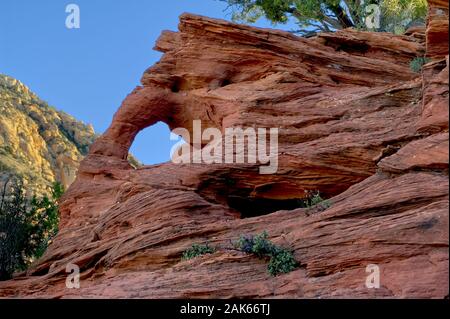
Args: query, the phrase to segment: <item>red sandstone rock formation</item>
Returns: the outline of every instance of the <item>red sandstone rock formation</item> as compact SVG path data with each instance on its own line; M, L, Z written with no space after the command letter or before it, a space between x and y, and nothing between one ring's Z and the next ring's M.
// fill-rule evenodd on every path
M448 55L448 35L449 21L448 10L449 4L447 0L428 0L429 8L427 23L427 28L426 32L427 40L427 56L434 58L441 58L446 55Z
M280 31L261 29L185 14L180 19L179 32L164 32L155 47L164 53L162 60L145 72L140 86L126 98L107 132L95 142L80 168L78 178L65 195L61 210L62 224L60 232L44 256L28 272L9 282L0 283L0 295L5 297L134 297L138 298L281 297L297 298L334 297L411 297L444 298L448 293L448 53L442 42L442 20L431 13L426 32L419 29L407 36L346 30L305 39ZM271 175L259 175L257 164L164 164L132 169L126 160L129 148L139 131L159 121L174 127L191 128L193 119L201 119L204 125L222 129L235 125L280 128L279 172ZM273 277L266 272L266 261L230 249L230 241L242 234L259 233L265 229L275 243L293 250L300 267L293 272ZM304 197L307 190L318 190L330 199L331 207L323 211L301 208L283 211L284 203ZM216 253L185 261L180 260L182 252L193 244L206 241L221 248ZM67 289L65 268L68 263L78 264L82 271L80 289ZM369 290L365 285L367 264L378 264L381 272L381 288ZM425 66L422 75L411 72L408 64L414 57L426 54L434 59ZM279 211L257 216L266 207ZM448 2L442 11L448 16Z

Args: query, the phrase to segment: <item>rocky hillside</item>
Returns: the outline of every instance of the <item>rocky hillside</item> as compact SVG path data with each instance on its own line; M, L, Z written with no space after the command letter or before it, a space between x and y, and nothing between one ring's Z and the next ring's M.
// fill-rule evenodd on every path
M347 30L306 39L281 31L254 28L187 14L180 17L179 32L164 32L155 47L164 54L160 62L144 72L142 83L124 101L107 132L95 141L82 163L76 180L64 196L61 208L61 230L43 257L24 274L12 281L0 283L0 297L60 297L199 298L217 297L298 298L364 297L394 298L409 297L442 298L448 296L449 213L448 166L448 45L443 43L448 37L448 2L432 0L426 29L417 27L403 36ZM164 164L133 169L125 159L135 136L143 129L162 120L172 128L185 127L192 131L192 120L202 119L202 125L224 130L229 127L277 127L279 131L279 167L275 174L259 174L259 164ZM294 271L274 277L267 273L267 261L234 249L230 243L241 235L261 233L265 230L273 242L292 251L300 266ZM218 249L214 253L187 260L181 260L182 253L194 244L207 242ZM319 191L329 200L326 206L306 208L294 205L304 198L307 191ZM80 289L66 289L67 264L77 264L81 271ZM366 286L368 265L377 265L380 275L380 287L371 289ZM431 59L418 74L410 70L410 61L425 54Z
M94 131L92 127L76 120L71 116L55 109L42 100L20 81L5 75L0 75L0 175L13 174L23 177L31 189L39 193L46 191L56 180L67 187L73 182L80 161L86 154L95 137Z

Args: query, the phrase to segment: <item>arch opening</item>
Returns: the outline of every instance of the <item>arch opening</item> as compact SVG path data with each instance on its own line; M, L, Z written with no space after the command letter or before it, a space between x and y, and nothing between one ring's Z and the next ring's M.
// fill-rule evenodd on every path
M170 152L176 141L170 140L170 127L165 123L160 121L153 125L144 129L138 133L130 148L130 152L134 158L138 160L141 165L150 165L159 164L170 161Z

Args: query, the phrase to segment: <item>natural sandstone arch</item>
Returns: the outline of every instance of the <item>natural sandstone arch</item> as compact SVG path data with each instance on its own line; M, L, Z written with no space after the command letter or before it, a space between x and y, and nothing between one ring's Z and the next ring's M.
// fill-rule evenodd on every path
M235 124L242 104L244 108L258 98L246 93L236 97L231 107L229 101L221 104L222 95L215 101L205 100L206 92L236 84L254 82L253 91L294 81L304 81L305 87L310 87L304 94L312 94L319 87L334 87L351 84L366 87L396 83L400 80L412 80L416 75L402 65L398 65L398 61L405 63L417 54L421 54L424 50L423 44L409 40L402 36L397 36L391 43L380 45L384 36L369 32L363 33L360 41L372 49L361 56L348 54L344 52L336 57L335 46L354 44L353 33L325 34L316 40L308 40L294 36L289 33L241 26L237 29L229 29L230 23L223 21L218 23L201 17L185 14L180 17L180 32L165 31L158 40L155 49L164 53L162 60L146 70L141 80L142 84L129 94L115 115L112 123L104 135L95 142L89 153L124 159L134 138L139 131L160 121L168 124L170 128L179 127L189 128L193 119L200 119L215 127L222 129L230 124ZM200 32L205 39L215 44L206 51L203 44L196 41L196 32ZM365 56L371 54L375 57L382 56L377 65ZM227 28L226 38L221 32Z
M126 97L121 106L114 116L111 124L105 133L93 143L90 149L90 155L96 155L107 156L122 160L126 160L130 148L137 134L142 130L159 122L162 122L168 125L170 129L181 127L192 129L192 121L199 119L208 125L221 128L220 122L212 120L208 113L208 106L194 96L189 96L175 92L171 89L173 82L165 87L152 85L150 86L139 86L131 93ZM190 105L194 109L199 109L197 112L191 113Z
M107 130L92 146L90 150L90 154L109 156L124 160L127 158L131 145L136 135L143 129L161 121L168 124L168 119L175 109L177 102L176 95L169 91L156 87L137 87L133 92L128 95L115 115L111 124Z
M159 63L145 72L141 85L125 101L105 135L98 140L82 164L81 172L66 194L61 205L62 223L60 232L45 255L21 279L0 284L0 296L183 298L189 297L244 298L328 298L344 297L361 298L448 297L448 125L442 126L444 119L448 122L448 61L439 56L424 68L423 77L410 71L408 62L424 52L423 29L417 30L417 37L347 30L304 40L283 32L253 28L196 16L182 15L179 33L165 32L156 47L166 53ZM276 125L283 128L280 141L282 168L278 174L262 177L251 167L164 164L132 170L125 159L129 146L139 130L158 121L184 127L194 118L204 120L220 128L232 125ZM218 195L251 196L255 198L295 198L305 187L318 187L334 195L331 208L320 212L303 209L291 209L245 220L236 218ZM224 248L241 235L260 233L265 229L275 243L291 248L302 265L292 273L270 277L262 260ZM188 261L180 261L181 253L193 244L207 241L222 248L217 253ZM66 290L65 285L65 267L68 262L80 265L83 281L81 289ZM382 270L381 289L366 289L367 264L378 264ZM232 66L222 81L216 81L222 73L211 67L218 60ZM348 52L334 49L356 42L365 43L363 52ZM428 116L418 132L417 123L424 114ZM433 30L440 23L428 25ZM235 71L245 68L245 75Z
M299 196L303 189L323 189L329 196L333 196L375 173L377 161L385 155L385 142L377 138L368 139L362 132L369 134L373 127L361 129L345 120L358 116L359 109L368 114L372 112L368 106L377 101L390 86L399 95L391 100L383 98L382 108L392 108L391 104L398 106L417 100L420 85L408 65L411 58L424 51L423 43L404 36L395 36L394 41L386 41L386 35L367 32L357 33L353 31L325 34L315 39L303 39L285 32L265 30L242 26L235 28L229 23L186 14L181 16L180 32L163 32L154 48L165 53L160 61L144 72L141 83L124 101L114 117L111 126L92 146L88 157L81 166L80 174L95 172L91 165L114 165L123 169L129 168L125 160L135 136L143 129L160 121L165 123L172 129L179 127L191 129L193 120L201 120L205 126L222 129L232 126L275 126L281 128L280 141L283 145L281 165L285 167L283 172L289 172L292 163L296 163L301 177L319 169L322 175L302 178L273 188L272 193L279 193L279 187L292 191L289 196ZM317 139L326 149L327 124L342 120L344 127L335 129L336 134L355 131L359 133L346 137L354 146L344 143L328 153L315 150L309 143ZM400 125L392 138L397 143L407 143L412 130L411 126ZM335 48L354 44L356 35L361 38L356 42L365 43L367 49L363 52L346 52ZM261 190L268 180L256 175L250 187ZM327 159L344 153L338 165ZM302 151L295 150L298 143L303 143ZM398 86L400 80L408 84ZM375 130L382 129L384 125L378 125Z

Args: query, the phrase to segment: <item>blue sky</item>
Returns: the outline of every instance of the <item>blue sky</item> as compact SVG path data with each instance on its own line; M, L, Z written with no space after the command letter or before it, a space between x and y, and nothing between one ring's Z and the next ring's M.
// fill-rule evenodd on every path
M109 125L113 115L127 94L138 84L143 71L160 59L161 54L152 50L154 44L162 30L177 30L178 17L182 12L187 12L230 20L230 13L226 10L226 3L215 0L77 0L68 1L60 0L2 0L0 4L0 73L7 74L23 82L49 104L72 115L83 122L92 124L97 133L102 133ZM159 163L169 160L171 146L174 142L169 140L169 130L164 124L158 124L141 132L134 143L131 150L140 160L147 164ZM80 7L81 29L66 29L65 22L67 15L64 8L71 3L76 3ZM271 27L270 23L263 20L258 22L258 26ZM289 30L290 26L279 26Z

